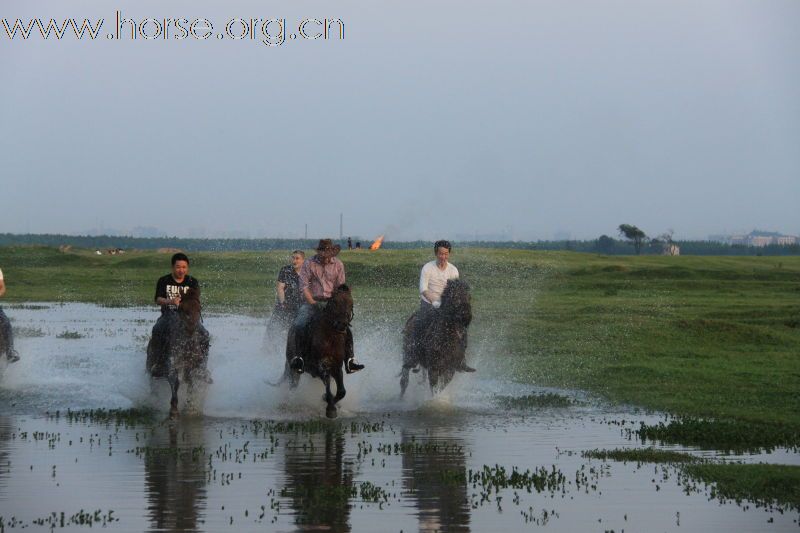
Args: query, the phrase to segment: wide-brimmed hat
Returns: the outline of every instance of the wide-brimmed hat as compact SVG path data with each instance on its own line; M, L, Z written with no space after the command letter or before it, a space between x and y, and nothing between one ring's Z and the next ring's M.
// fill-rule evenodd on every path
M316 251L321 252L332 252L334 256L340 252L341 248L338 244L334 244L331 239L321 239L318 244Z

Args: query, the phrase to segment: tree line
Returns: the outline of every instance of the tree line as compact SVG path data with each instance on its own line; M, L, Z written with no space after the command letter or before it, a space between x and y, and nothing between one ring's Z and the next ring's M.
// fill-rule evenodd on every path
M638 237L633 232L629 238L620 228L619 238L602 235L597 239L581 240L511 241L460 241L453 243L458 247L475 247L532 250L571 251L612 255L629 255L636 254L661 255L665 242L679 246L681 255L712 255L777 256L800 255L800 245L770 245L763 247L754 247L742 245L733 245L710 241L672 240L671 234L665 234L655 238L647 238L646 234ZM0 233L0 246L34 245L55 247L66 246L104 251L108 249L141 250L155 250L163 248L177 248L188 252L209 251L256 251L312 249L317 245L317 239L288 239L200 238L100 236L80 236L57 234L22 234ZM419 249L430 248L431 241L393 241L384 241L383 248L392 249ZM361 240L362 246L368 247L372 239ZM341 246L346 247L346 242L340 242Z

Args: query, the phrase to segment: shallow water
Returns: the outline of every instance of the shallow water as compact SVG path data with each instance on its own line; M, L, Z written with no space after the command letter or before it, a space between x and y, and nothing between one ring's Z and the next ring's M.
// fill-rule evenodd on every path
M152 384L143 371L145 343L158 311L141 308L106 308L81 304L5 307L16 331L21 361L4 369L0 387L0 528L62 526L78 529L89 520L118 531L162 531L185 530L480 531L540 529L556 531L798 531L798 514L717 501L706 487L682 480L675 467L589 460L580 455L588 449L644 446L625 430L664 418L607 405L575 392L557 391L576 400L571 407L515 410L504 407L497 399L552 391L488 377L492 349L479 342L469 361L478 361L478 374L458 377L440 397L432 398L414 376L408 400L398 400L399 338L395 331L356 329L356 349L369 369L346 378L348 392L336 421L325 420L321 383L305 378L296 393L264 383L278 379L283 367L278 341L264 343L264 320L236 315L206 315L205 322L213 337L209 366L215 381L177 420L134 425L66 416L67 409L154 407L166 413L168 395L165 383ZM496 467L537 475L513 480L515 486L491 487L499 472L486 479L472 478L473 473ZM798 454L783 450L768 454L721 457L754 462L800 464ZM690 453L717 458L717 451L689 449Z

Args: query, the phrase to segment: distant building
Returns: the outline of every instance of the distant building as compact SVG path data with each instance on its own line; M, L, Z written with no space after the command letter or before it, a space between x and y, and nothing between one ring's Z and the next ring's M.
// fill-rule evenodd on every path
M796 236L783 235L777 232L768 232L755 230L747 234L739 234L726 236L720 235L711 236L711 240L721 242L732 245L737 245L757 247L763 247L771 245L794 245L799 243L800 239Z
M783 235L776 238L776 244L781 245L794 245L800 243L800 239L796 236L787 236Z

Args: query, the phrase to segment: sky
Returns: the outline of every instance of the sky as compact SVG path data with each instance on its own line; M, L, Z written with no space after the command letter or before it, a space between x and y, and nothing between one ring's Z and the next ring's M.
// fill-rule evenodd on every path
M800 235L800 3L795 0L740 0L362 1L338 0L224 1L4 1L0 15L12 27L15 19L105 19L97 40L32 36L10 40L0 23L0 232L82 234L99 231L190 236L303 237L338 237L341 213L345 234L399 240L475 237L526 240L558 238L588 239L615 234L619 223L635 224L652 236L672 229L678 239L762 229ZM325 18L342 20L344 39L288 39L280 46L265 46L258 23L252 39L234 40L222 32L230 19L286 19L286 35L297 34L300 20ZM163 38L107 38L116 29L116 11L140 24L146 18L209 19L215 27L210 38ZM143 27L148 36L156 35L153 21ZM231 33L241 34L241 23L235 22Z

